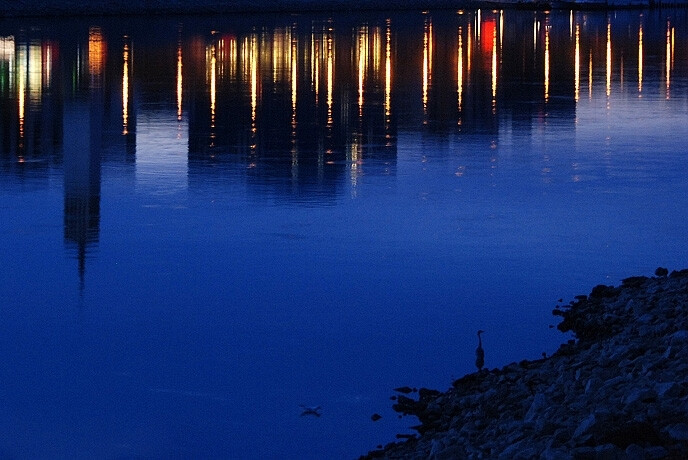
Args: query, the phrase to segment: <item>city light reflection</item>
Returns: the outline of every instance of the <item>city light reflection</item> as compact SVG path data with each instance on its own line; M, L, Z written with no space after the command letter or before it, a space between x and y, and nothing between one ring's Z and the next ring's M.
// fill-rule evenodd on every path
M123 125L122 134L128 134L129 114L129 44L125 41L123 48L123 63L122 86L122 123Z
M550 39L549 35L550 27L547 23L545 26L545 36L544 73L544 95L545 101L548 101L549 97L550 69L550 56L549 45Z
M643 48L643 28L641 23L639 27L638 37L638 90L639 94L642 93L643 77L643 55L644 57Z
M390 122L389 118L391 114L391 41L390 21L387 20L385 49L385 100L384 105L385 109L386 123Z
M574 98L577 103L579 101L580 89L580 25L576 23L575 30L575 44L574 67Z
M608 22L607 27L606 57L606 94L608 98L611 93L611 88L612 66L612 54L611 31L611 23Z
M462 108L463 86L463 44L462 29L460 26L458 30L457 63L457 101L459 113L461 112ZM459 117L459 125L461 121Z
M177 120L180 121L182 120L182 113L183 108L182 104L183 90L183 72L182 74L183 65L182 46L180 41L177 50L177 62L176 85L176 90L177 112Z
M101 29L98 27L91 27L89 30L88 53L88 59L90 83L91 88L100 88L102 85L102 76L105 58L105 45Z

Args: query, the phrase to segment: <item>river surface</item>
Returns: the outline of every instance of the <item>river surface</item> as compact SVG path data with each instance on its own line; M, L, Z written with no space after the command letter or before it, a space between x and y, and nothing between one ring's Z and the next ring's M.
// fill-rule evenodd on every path
M554 352L568 337L553 329L552 308L601 283L613 284L630 275L652 275L657 265L679 270L688 264L688 10L601 12L464 11L307 15L5 20L0 30L0 458L353 458L410 431L415 420L398 418L391 409L393 388L404 385L447 389L453 379L473 371L477 329L482 329L488 369ZM322 416L302 415L300 405L321 406Z

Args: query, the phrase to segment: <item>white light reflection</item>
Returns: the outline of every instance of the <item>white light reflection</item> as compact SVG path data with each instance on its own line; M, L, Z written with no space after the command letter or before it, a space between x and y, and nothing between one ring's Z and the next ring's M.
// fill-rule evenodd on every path
M643 33L642 22L639 27L638 38L639 36L638 53L638 94L642 93L643 75Z
M575 74L574 79L574 97L576 102L580 101L579 100L580 94L580 25L576 23L575 30L575 43L574 70Z
M182 120L182 115L183 111L182 107L183 87L183 76L182 72L183 64L182 47L180 42L177 49L177 70L176 77L177 83L176 88L177 110L177 120L180 121Z
M459 26L458 33L458 43L457 50L458 48L457 65L457 101L459 113L461 113L462 109L463 85L463 45L462 28L463 27ZM461 120L459 117L459 124L461 124Z
M666 62L665 66L666 78L666 99L670 99L671 66L672 58L672 39L673 29L672 29L669 21L667 21L666 40Z
M607 32L606 55L606 94L608 98L611 93L611 87L612 65L612 56L611 33L611 25L609 22L607 25Z
M125 41L123 48L123 64L122 87L122 121L123 127L122 134L124 135L128 134L129 110L129 68L130 52L128 43Z
M388 18L387 23L386 34L385 57L385 109L386 123L390 122L389 118L391 114L391 38L390 21Z
M550 38L549 36L550 28L549 24L545 24L545 34L544 69L544 96L546 103L549 98L550 70L550 55L549 46Z

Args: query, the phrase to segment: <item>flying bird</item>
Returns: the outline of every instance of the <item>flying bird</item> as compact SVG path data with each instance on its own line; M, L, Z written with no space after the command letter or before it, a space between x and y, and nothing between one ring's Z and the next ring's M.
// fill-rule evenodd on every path
M482 346L481 335L485 331L481 330L477 330L478 339L479 343L475 353L476 357L476 361L475 362L476 366L478 369L478 371L481 371L484 365L484 350Z
M299 407L301 407L302 411L301 416L305 416L312 415L318 417L319 417L323 414L320 413L321 409L321 406L313 406L309 407L309 406L300 405Z

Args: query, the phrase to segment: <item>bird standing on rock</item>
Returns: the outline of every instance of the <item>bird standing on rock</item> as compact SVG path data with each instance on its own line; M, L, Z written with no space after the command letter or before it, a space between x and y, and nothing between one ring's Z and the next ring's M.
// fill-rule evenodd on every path
M478 368L479 373L481 371L484 365L484 350L482 346L481 335L481 334L485 332L482 330L478 330L477 333L479 342L475 353L476 355L476 359L475 363L477 368Z

